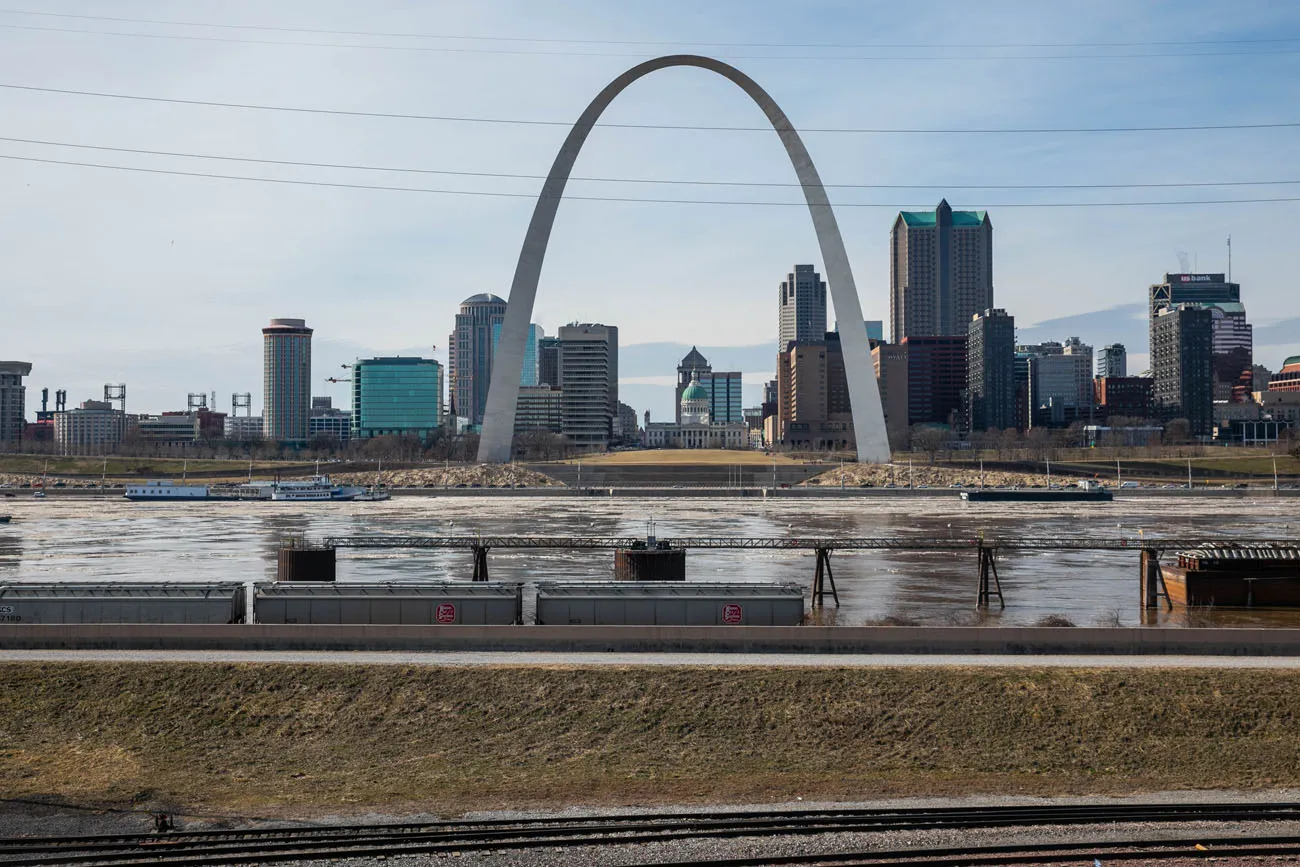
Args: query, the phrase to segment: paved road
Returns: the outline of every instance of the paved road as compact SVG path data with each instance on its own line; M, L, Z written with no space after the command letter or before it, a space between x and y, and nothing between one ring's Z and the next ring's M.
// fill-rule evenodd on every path
M500 652L228 651L0 650L0 664L22 662L180 662L383 665L418 665L454 667L621 666L806 667L912 667L1119 668L1300 669L1300 657L1053 655L964 655L780 654Z

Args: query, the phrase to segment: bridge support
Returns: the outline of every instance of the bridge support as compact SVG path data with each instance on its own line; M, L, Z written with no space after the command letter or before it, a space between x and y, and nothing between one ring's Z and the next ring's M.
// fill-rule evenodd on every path
M829 582L830 591L836 608L840 605L830 563L830 556L832 549L819 547L815 549L816 557L816 562L812 593L812 605L817 608L824 607L826 591L826 583Z
M977 609L984 610L990 608L991 596L996 595L999 601L1000 610L1005 608L1005 603L996 567L995 553L997 549L984 545L982 541L978 547L978 578ZM992 579L992 591L990 587L990 575Z
M1140 581L1142 606L1146 609L1153 609L1158 607L1158 599L1163 596L1167 609L1172 610L1173 606L1166 587L1160 567L1160 550L1151 548L1143 548L1140 555Z
M485 582L489 581L489 577L487 559L488 547L476 545L472 548L473 558L473 568L472 581L477 582Z

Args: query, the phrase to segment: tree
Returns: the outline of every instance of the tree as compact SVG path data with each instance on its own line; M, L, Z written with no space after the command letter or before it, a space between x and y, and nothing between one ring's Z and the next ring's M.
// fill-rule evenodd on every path
M1165 426L1164 431L1164 443L1167 445L1184 443L1190 441L1190 423L1187 419L1179 418L1168 422Z
M943 447L945 436L943 431L932 426L922 425L914 425L911 430L911 448L916 451L920 451L928 455L930 464L934 464L938 451Z

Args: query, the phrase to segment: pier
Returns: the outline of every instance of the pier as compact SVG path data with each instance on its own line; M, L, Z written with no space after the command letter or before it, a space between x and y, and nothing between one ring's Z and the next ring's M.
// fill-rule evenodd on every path
M863 551L974 552L977 578L976 609L988 609L995 599L1000 608L1006 605L997 570L998 551L1133 551L1139 553L1139 577L1141 604L1145 609L1157 608L1162 598L1167 607L1173 608L1159 568L1161 555L1168 552L1226 543L1248 546L1293 544L1295 540L1200 536L1152 537L1144 534L1136 538L1116 537L1028 537L988 538L983 536L948 538L891 537L659 537L658 541L674 549L725 550L808 550L816 555L812 583L812 606L824 607L828 593L834 606L840 605L831 567L831 555L836 551ZM645 539L632 537L439 535L433 536L361 535L325 538L322 546L333 548L465 550L473 555L473 581L489 581L488 552L493 549L619 550L645 544Z

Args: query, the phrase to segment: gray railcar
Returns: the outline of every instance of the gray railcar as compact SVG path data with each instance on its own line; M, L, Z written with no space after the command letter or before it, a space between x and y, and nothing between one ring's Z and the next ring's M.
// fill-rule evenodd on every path
M509 625L522 622L522 585L518 583L488 582L463 582L352 584L294 582L258 586L254 596L254 615L256 622L264 624L318 624Z
M0 623L51 624L223 624L243 622L246 592L241 584L150 584L130 583L76 584L16 584L0 585Z
M539 582L537 586L536 623L540 625L611 625L712 626L746 625L789 626L802 624L804 614L803 588L793 583L571 582Z

